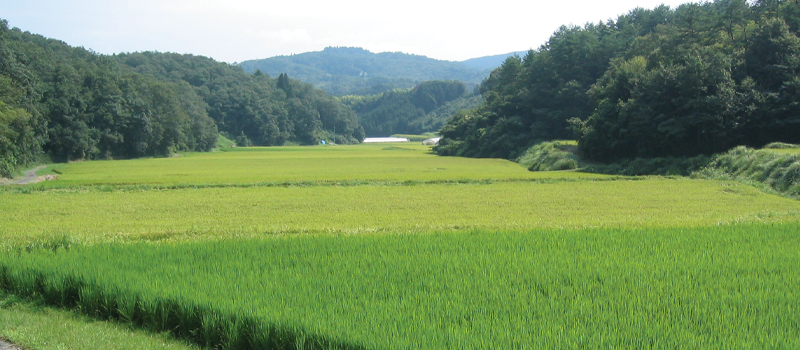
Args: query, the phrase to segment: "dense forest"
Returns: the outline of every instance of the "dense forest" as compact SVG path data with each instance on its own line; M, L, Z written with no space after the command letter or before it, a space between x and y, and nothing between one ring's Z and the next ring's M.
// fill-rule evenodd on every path
M143 75L154 77L160 81L187 84L205 104L204 108L220 130L235 139L239 145L282 145L287 142L296 142L302 144L315 144L324 139L333 139L333 130L337 133L336 140L341 143L358 143L364 136L356 115L337 99L310 85L290 78L284 72L274 79L258 71L248 75L239 67L218 62L206 57L165 53L145 52L141 53L123 54L115 56L122 64Z
M419 134L438 131L455 112L459 110L473 108L479 104L480 98L479 94L468 94L465 84L459 81L426 81L409 90L395 90L376 95L360 96L351 95L343 97L342 101L356 112L367 136L377 137L395 134Z
M279 145L288 142L310 144L331 136L335 127L338 142L358 142L364 135L356 115L339 101L312 87L282 75L275 79L259 72L247 74L240 68L199 56L155 53L138 53L113 56L101 55L82 48L73 48L62 42L8 27L7 21L0 21L0 176L8 176L18 167L47 157L56 161L162 156L178 151L207 151L214 147L220 131L246 144Z
M7 176L21 166L47 157L56 161L163 156L179 151L205 151L214 147L219 132L244 145L312 144L335 137L338 142L357 142L364 137L439 131L444 138L434 151L441 155L517 158L538 141L578 138L580 153L589 160L608 162L631 158L684 157L721 152L738 145L759 147L770 142L800 143L800 2L784 0L719 0L670 8L636 9L611 21L559 28L544 45L521 56L510 56L474 90L469 85L485 74L463 63L438 61L419 56L396 53L374 54L359 48L327 48L321 52L230 65L199 56L149 52L107 56L19 30L0 21L0 175ZM357 92L367 95L336 98L297 79L296 73L314 82L310 76L327 76L318 83L340 94ZM272 77L256 66L266 63L284 70Z
M712 2L684 4L675 9L663 6L651 10L638 8L614 20L577 27L560 27L546 44L524 56L508 58L480 87L485 102L475 109L459 112L440 130L444 138L434 152L443 155L516 158L537 141L578 137L580 152L589 159L607 161L639 157L690 156L720 152L737 145L761 146L774 141L797 143L800 139L800 7L799 1L761 0L750 3L744 0L717 0Z
M373 53L362 48L340 47L327 47L323 51L246 61L239 64L248 74L258 70L273 75L287 73L294 78L310 83L334 96L359 95L374 95L398 89L410 89L422 82L433 80L459 80L472 87L478 85L498 64L488 69L483 68L487 62L477 61L465 63L437 60L423 56L394 52ZM490 59L489 63L498 61Z

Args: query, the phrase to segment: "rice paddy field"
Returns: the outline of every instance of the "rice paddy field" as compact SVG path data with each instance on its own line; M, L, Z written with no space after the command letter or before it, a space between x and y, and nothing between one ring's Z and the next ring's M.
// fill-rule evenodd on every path
M47 187L98 185L211 186L277 185L303 183L400 182L484 181L488 180L501 181L526 179L601 178L601 175L575 172L532 173L512 162L498 159L474 159L454 157L436 157L429 153L429 146L407 143L395 144L374 144L303 147L258 147L234 148L227 152L201 153L186 154L179 157L114 161L99 161L58 165L54 167L60 174L58 181L42 184Z
M800 336L800 201L767 194L737 182L655 177L611 177L575 172L528 172L515 163L501 160L446 158L431 156L423 146L397 144L324 147L251 148L162 159L73 163L51 167L62 174L58 180L41 184L0 188L0 286L8 292L104 319L109 318L154 332L166 332L209 349L419 349L576 348L799 348Z

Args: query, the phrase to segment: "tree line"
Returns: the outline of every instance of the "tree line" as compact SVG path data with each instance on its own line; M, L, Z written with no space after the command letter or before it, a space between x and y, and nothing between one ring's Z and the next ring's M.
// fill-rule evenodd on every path
M479 97L474 94L468 94L464 83L453 80L443 81L435 80L421 83L408 90L394 90L375 95L357 96L352 95L341 97L342 101L356 112L367 136L389 136L393 134L419 134L438 131L456 110L477 106Z
M641 157L688 156L721 152L737 145L761 146L774 141L797 143L800 139L800 37L800 4L796 1L767 0L750 3L744 0L717 0L712 2L684 4L672 10L664 5L651 10L638 8L614 20L577 27L561 26L544 45L526 55L507 59L480 87L485 102L475 109L460 111L440 130L444 137L434 152L443 155L516 158L532 145L543 140L579 138L579 151L589 159L604 161Z
M337 99L308 84L292 79L284 72L274 79L258 70L251 74L246 74L240 67L218 62L206 57L168 53L142 52L115 56L122 64L143 75L155 77L161 81L188 85L205 104L203 108L213 120L220 131L235 139L241 145L273 146L293 142L301 144L315 144L324 139L333 139L335 129L337 143L356 143L365 137L356 114Z
M71 47L62 42L8 27L3 19L0 23L0 176L8 176L19 167L46 158L58 161L163 156L179 151L208 151L216 145L218 134L223 133L244 144L261 145L279 145L289 142L312 144L333 136L334 128L338 142L357 142L365 136L356 115L338 100L311 86L284 76L274 79L263 73L246 74L241 68L200 56L150 52L113 55L101 55L82 48Z

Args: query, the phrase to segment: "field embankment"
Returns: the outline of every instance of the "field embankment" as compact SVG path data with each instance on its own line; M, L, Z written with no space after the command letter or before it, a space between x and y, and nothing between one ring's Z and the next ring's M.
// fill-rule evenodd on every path
M578 153L577 141L565 140L544 142L534 145L524 152L515 162L532 171L576 170L588 174L602 174L624 176L644 176L649 175L672 176L689 176L695 171L700 170L711 161L711 157L702 155L694 157L669 157L647 158L621 159L614 163L600 163L587 161Z
M784 148L757 150L744 147L737 147L724 154L714 157L707 167L693 175L693 177L731 180L735 180L769 189L794 198L800 198L800 148Z
M771 192L794 198L800 198L800 146L778 142L769 144L759 150L741 146L724 153L711 156L699 156L687 158L668 157L646 159L636 158L609 164L587 163L577 153L574 141L555 141L541 143L531 147L516 162L532 171L571 170L577 168L579 172L627 176L655 175L688 176L698 179L711 179L741 182Z

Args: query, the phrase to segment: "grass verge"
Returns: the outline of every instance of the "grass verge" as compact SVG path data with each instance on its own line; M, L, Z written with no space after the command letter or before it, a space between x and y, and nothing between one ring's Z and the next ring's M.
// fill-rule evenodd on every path
M733 149L726 153L717 156L710 162L708 166L694 173L692 177L699 178L730 180L734 180L773 191L786 196L796 199L800 198L800 154L775 152L771 149L755 150L742 146Z
M0 336L26 349L49 350L80 349L93 350L97 349L120 350L146 350L157 349L182 350L199 349L199 347L176 340L168 334L152 333L133 328L128 324L100 321L80 314L43 305L41 300L37 302L19 298L0 290Z

